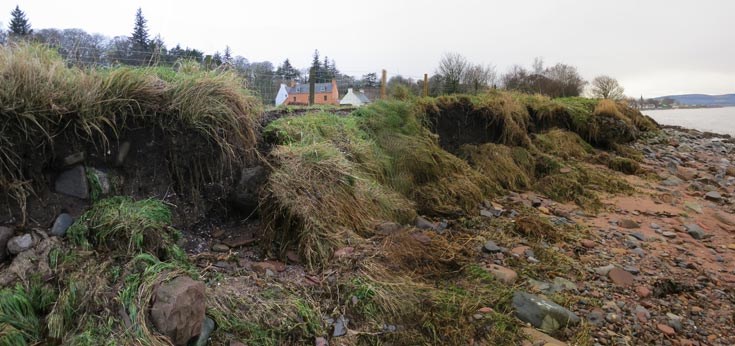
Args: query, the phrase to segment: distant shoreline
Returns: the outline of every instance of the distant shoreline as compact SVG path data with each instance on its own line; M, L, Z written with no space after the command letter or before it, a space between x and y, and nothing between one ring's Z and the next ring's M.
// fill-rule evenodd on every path
M686 105L682 105L682 106L667 108L659 108L641 109L638 110L643 111L647 111L670 110L676 110L683 109L681 110L698 109L722 108L732 107L735 107L735 105L694 105L690 106Z

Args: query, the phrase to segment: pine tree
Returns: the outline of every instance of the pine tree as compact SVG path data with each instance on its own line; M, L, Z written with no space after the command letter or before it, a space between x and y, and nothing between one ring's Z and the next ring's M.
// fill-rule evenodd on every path
M284 79L288 79L289 80L298 78L300 75L299 71L294 68L290 62L291 61L287 58L282 64L282 65L277 68L276 75L277 75Z
M149 35L147 27L147 21L144 17L142 13L142 9L138 8L136 13L134 29L131 38L133 44L135 49L139 49L144 51L148 49L149 43Z
M310 70L310 82L312 78L315 79L319 79L318 75L321 70L321 65L319 57L319 53L318 50L315 50L312 63Z
M322 82L329 82L333 78L330 74L330 69L329 60L327 56L325 56L322 68L319 72L319 74L322 80Z
M17 4L16 7L11 13L11 20L9 26L9 31L10 35L22 37L32 34L31 26L23 11L22 12Z
M223 54L222 59L223 63L224 63L228 64L232 62L232 56L230 47L227 45L224 51L224 56Z

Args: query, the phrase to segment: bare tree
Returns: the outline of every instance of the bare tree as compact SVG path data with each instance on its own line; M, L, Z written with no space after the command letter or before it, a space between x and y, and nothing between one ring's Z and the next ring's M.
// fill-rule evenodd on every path
M553 85L553 88L544 93L552 97L562 97L579 96L583 91L584 87L587 83L577 71L576 67L560 63L557 64L544 70L544 76L551 80Z
M466 71L469 66L467 59L463 56L457 53L446 53L440 61L437 73L442 79L445 93L449 94L461 92L461 84L465 75Z
M617 80L609 76L603 75L595 78L592 82L592 87L591 92L594 97L599 98L607 99L620 100L624 98L624 88L619 84Z
M497 76L494 66L490 65L484 66L480 64L472 65L467 68L463 78L463 84L467 87L467 91L474 93L480 92L490 87L495 83Z

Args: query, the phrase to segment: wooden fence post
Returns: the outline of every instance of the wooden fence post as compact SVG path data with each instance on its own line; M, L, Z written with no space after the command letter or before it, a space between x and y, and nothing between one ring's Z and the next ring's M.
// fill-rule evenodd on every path
M387 97L386 92L387 76L387 72L384 68L382 71L381 83L380 90L380 95L381 99L386 99Z
M429 88L428 85L428 74L424 74L423 94L423 97L428 97Z

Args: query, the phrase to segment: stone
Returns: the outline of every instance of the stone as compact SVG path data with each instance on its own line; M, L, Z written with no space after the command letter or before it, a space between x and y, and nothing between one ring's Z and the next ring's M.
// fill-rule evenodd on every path
M675 176L671 176L669 177L660 183L661 185L671 187L681 185L683 182L684 181Z
M483 251L490 253L497 253L502 251L502 247L501 249L495 242L491 241L487 241L484 245L483 247Z
M105 171L99 170L93 167L90 171L94 176L98 185L99 191L100 195L108 195L111 190L110 180L108 175ZM94 184L92 187L94 192L95 187Z
M566 346L567 344L544 333L533 328L525 327L522 330L524 335L528 336L528 340L532 342L533 345L540 344L546 346Z
M214 320L207 316L205 316L199 335L196 342L193 346L205 346L208 344L211 334L214 330L216 326ZM229 344L232 345L232 343Z
M491 211L485 209L481 209L480 211L480 215L484 217L492 218L495 217L495 213L494 213Z
M72 225L74 221L70 214L65 213L61 213L56 218L50 232L51 236L63 237L66 233L67 229Z
M85 153L83 152L77 152L69 155L64 158L63 161L64 166L70 166L83 162L85 158Z
M237 248L248 245L257 241L257 238L250 234L241 235L236 237L224 240L222 243L230 248Z
M397 223L393 222L384 222L376 226L376 231L381 234L386 235L390 235L395 233L399 231L403 228L403 226Z
M640 269L638 267L632 266L625 266L623 269L628 272L634 275L638 275L640 273Z
M16 255L22 252L26 251L30 249L34 246L34 237L29 233L21 235L12 237L8 240L7 245L7 249L10 254Z
M343 315L340 315L336 320L333 325L334 328L333 333L333 337L339 337L343 336L347 334L347 328L349 321L350 320L346 319Z
M297 264L301 263L301 259L298 253L299 252L297 252L293 250L290 250L286 251L286 257L288 261L288 262Z
M521 245L523 246L518 246L511 249L511 252L513 255L521 257L521 256L525 256L527 251L531 249L530 247Z
M563 291L567 290L572 291L576 291L578 287L577 288L577 284L565 278L561 277L555 277L552 283L554 287L558 288L559 291Z
M642 298L646 298L646 297L650 296L651 292L647 287L643 286L637 286L635 290L637 295Z
M546 214L547 215L551 214L550 210L547 208L543 206L541 206L537 208L542 214Z
M117 166L121 166L124 162L128 155L130 150L131 144L129 141L125 141L119 146L115 162Z
M515 316L521 320L530 324L546 332L552 332L566 326L575 325L580 322L580 318L571 311L549 300L524 292L519 291L514 293L512 300L512 306L515 311Z
M604 266L595 268L594 271L599 275L608 275L608 274L611 270L617 268L612 264L611 264Z
M659 224L655 223L651 223L650 226L650 228L656 230L661 229L661 226Z
M244 343L237 341L230 341L229 346L247 346Z
M232 204L243 213L252 213L256 211L259 204L259 196L262 185L264 184L267 178L267 170L262 166L256 166L252 167L246 167L241 170L239 179L230 197Z
M635 229L640 228L640 224L637 222L633 220L629 219L622 219L618 224L620 227L628 229Z
M82 199L89 199L89 185L84 167L80 165L78 165L61 173L55 180L55 192Z
M276 268L275 267L272 263L266 262L256 262L251 264L251 270L252 270L260 274L267 274L268 271L275 272L276 272Z
M662 235L663 236L667 238L675 238L677 233L669 231L665 231L661 233Z
M647 239L645 235L639 232L634 232L630 234L630 235L640 241L646 241L646 239Z
M230 248L226 245L221 243L215 243L211 248L212 251L217 252L228 252Z
M696 203L688 202L683 204L685 208L695 212L698 214L702 214L703 212L702 206Z
M685 227L687 232L691 237L695 239L700 240L706 237L707 236L698 224L690 223L683 226Z
M327 339L323 337L318 337L316 338L315 339L315 346L327 346L329 345Z
M715 202L718 202L722 200L722 198L721 194L715 191L709 191L711 192L707 192L704 197L707 201L708 200Z
M582 239L580 242L581 245L586 248L591 249L595 248L596 244L593 240L586 239Z
M334 255L335 258L341 258L350 256L354 251L354 249L355 248L347 246L349 247L345 247L335 250Z
M8 227L0 226L0 262L5 261L9 256L7 249L7 244L10 238L14 237L14 230Z
M196 281L186 276L180 276L160 285L154 292L150 312L151 321L158 331L169 338L174 345L186 345L192 337L200 335L205 319L205 286L203 282Z
M55 237L46 237L40 241L38 245L27 251L19 253L12 261L9 266L3 268L0 272L0 287L6 287L11 283L26 280L33 275L37 275L42 278L49 277L54 274L49 265L49 261L39 259L49 258L49 254L52 249L60 246L59 238Z
M676 331L671 327L665 324L657 324L657 329L667 336L672 336L676 334Z
M696 170L683 167L677 167L677 169L676 176L681 179L685 181L690 181L696 178L698 174Z
M608 272L608 276L614 284L618 286L625 287L632 285L634 282L634 276L630 273L622 269L618 268L614 268Z
M602 325L605 321L604 312L599 309L595 309L587 315L587 319L590 324L597 326Z
M493 312L494 310L492 308L488 307L483 307L479 309L478 310L479 313L488 314Z
M518 278L518 274L510 268L503 267L495 264L490 264L487 268L488 272L501 282L507 285L512 285Z
M416 228L420 229L431 230L436 230L436 227L437 228L435 224L420 216L417 216L414 223Z
M735 218L733 218L731 214L726 213L717 211L719 212L714 213L714 218L723 223L729 226L735 226Z

